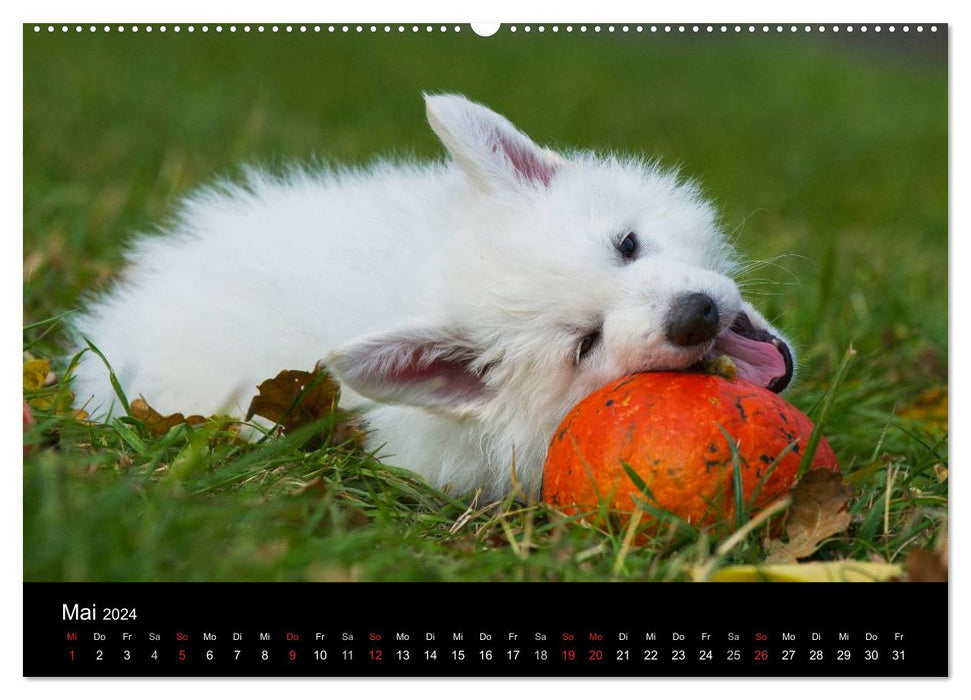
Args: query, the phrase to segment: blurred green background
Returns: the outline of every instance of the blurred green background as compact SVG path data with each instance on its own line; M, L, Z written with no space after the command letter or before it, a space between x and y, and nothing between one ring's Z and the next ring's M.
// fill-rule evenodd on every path
M536 33L502 31L487 39L468 30L425 33L300 33L160 32L35 33L30 25L24 31L24 324L34 324L77 306L83 291L101 288L117 270L124 240L166 218L178 196L249 161L276 167L289 160L317 158L355 164L389 153L439 158L442 150L424 122L421 91L460 92L503 113L542 144L655 154L697 180L721 210L723 223L747 258L771 260L743 280L756 305L791 333L800 352L801 377L788 397L807 412L816 405L849 343L859 350L827 430L844 466L867 463L885 449L908 456L924 475L947 447L927 436L946 431L947 329L947 84L945 36L898 36L892 43L873 34L850 41L816 34ZM117 563L71 569L54 552L34 563L28 546L24 561L29 577L166 576L166 571L134 572ZM64 521L31 511L32 493L47 487L26 479L27 542L57 548ZM24 331L31 356L59 356L60 328L55 326ZM58 463L88 464L99 443L87 433L72 445L62 434ZM907 430L886 430L907 415ZM53 457L33 454L26 468ZM107 507L94 498L77 509ZM300 576L275 570L257 576Z
M780 262L789 272L767 269L758 276L796 286L773 289L764 302L805 347L817 341L843 346L853 338L863 351L879 345L868 325L873 319L907 328L942 350L946 340L946 249L947 123L946 71L939 58L905 45L888 50L874 37L848 46L814 34L785 36L523 34L479 38L469 31L425 34L235 33L35 33L25 30L25 247L30 277L26 307L28 321L63 310L84 287L104 281L116 262L120 244L134 229L146 229L170 212L175 197L197 184L231 172L242 161L273 163L316 156L343 162L361 162L392 152L440 158L441 149L424 122L421 91L459 91L504 113L541 143L655 154L701 182L745 253L756 258L790 255Z

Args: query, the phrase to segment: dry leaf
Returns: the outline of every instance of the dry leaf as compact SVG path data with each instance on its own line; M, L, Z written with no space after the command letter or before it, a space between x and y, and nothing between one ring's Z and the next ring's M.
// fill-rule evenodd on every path
M918 582L948 582L948 569L946 552L941 552L925 549L915 549L910 551L906 563L907 577L909 581Z
M329 491L330 487L328 483L323 478L318 476L303 484L299 487L296 493L301 494L313 494L324 495Z
M760 582L765 581L788 582L860 582L883 581L900 578L904 570L900 565L881 563L844 560L832 562L817 562L746 566L731 566L717 570L707 579L695 579L717 582Z
M35 391L44 387L50 370L50 362L46 359L33 359L23 363L23 391Z
M160 436L164 435L173 427L184 423L195 425L205 422L205 418L199 415L191 415L186 417L181 413L177 413L166 416L162 415L156 411L141 396L130 403L131 414L145 425L153 435Z
M319 363L313 371L285 370L258 385L258 395L252 399L245 420L250 420L254 416L261 416L281 426L284 432L291 432L301 427L316 422L333 414L337 419L333 428L332 441L335 445L350 442L363 446L364 432L359 423L350 413L338 408L340 389L337 383Z
M921 422L927 430L934 433L943 434L947 433L948 427L948 391L946 387L931 387L919 395L912 403L899 409L897 413L900 417L910 420Z
M31 406L35 409L54 414L70 416L79 421L85 421L88 417L88 413L83 410L76 410L73 407L75 395L65 387L54 387L42 392L41 390L57 382L57 377L50 369L50 362L46 359L31 359L23 364L23 391L33 393L29 400Z
M255 414L282 426L288 432L327 416L337 404L339 397L339 386L319 365L311 372L292 370L285 370L258 385L258 395L252 399L245 419L250 420Z
M812 555L824 539L843 531L849 526L850 517L846 510L846 504L852 493L852 488L844 484L839 474L825 470L809 470L791 492L793 502L786 516L785 529L788 541L784 542L778 539L770 540L767 544L767 564L795 563L798 559Z

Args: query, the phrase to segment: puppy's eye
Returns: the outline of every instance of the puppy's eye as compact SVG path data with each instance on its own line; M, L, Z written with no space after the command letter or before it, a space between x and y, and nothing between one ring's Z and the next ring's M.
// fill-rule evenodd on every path
M579 364L583 359L592 349L596 344L600 337L600 332L597 331L582 338L577 347L575 359L576 364Z
M638 250L638 242L636 234L632 231L627 234L617 245L618 250L626 260L631 260L635 258Z

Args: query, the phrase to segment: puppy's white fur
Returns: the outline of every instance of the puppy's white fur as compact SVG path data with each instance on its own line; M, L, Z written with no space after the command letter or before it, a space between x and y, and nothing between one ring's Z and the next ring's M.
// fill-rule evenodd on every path
M697 187L647 161L581 152L561 155L539 147L502 117L457 95L426 96L428 120L452 157L447 163L381 162L362 170L294 171L280 178L251 169L241 183L220 183L185 199L166 235L139 237L130 251L125 278L75 322L76 336L89 338L107 356L128 396L142 395L160 412L244 414L258 383L284 369L309 369L321 358L343 383L343 406L365 408L371 443L389 462L422 473L432 484L461 493L481 486L489 498L508 493L513 452L519 483L533 495L539 490L545 451L556 425L578 400L613 379L638 370L685 369L712 347L683 348L667 341L665 320L675 298L701 291L717 302L722 332L743 309L755 325L778 335L742 298L732 278L733 256ZM77 401L103 417L115 409L106 366L89 352L76 371ZM624 260L616 246L632 230L640 243L636 260ZM599 339L578 359L581 339L599 330Z

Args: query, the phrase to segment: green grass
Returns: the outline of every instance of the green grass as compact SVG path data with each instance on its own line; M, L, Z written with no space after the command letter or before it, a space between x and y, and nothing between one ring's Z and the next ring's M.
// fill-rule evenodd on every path
M947 354L947 98L944 66L919 57L872 56L802 35L781 37L510 35L482 39L466 33L428 36L180 34L24 33L24 347L64 369L61 324L56 319L116 274L126 237L165 219L180 194L249 160L272 165L313 156L358 163L391 151L438 157L440 149L423 120L420 91L461 91L504 112L542 143L654 153L701 181L744 254L770 262L745 276L747 294L796 338L801 372L788 400L815 416L850 342L858 352L830 407L824 431L857 488L850 531L823 546L816 558L902 561L910 547L939 543L946 529L947 481L936 476L947 463L946 423L911 407L927 391L942 390L946 418ZM296 439L239 446L209 424L154 437L134 420L91 426L38 409L39 425L24 440L41 446L24 459L24 572L27 580L662 580L685 578L688 566L705 561L732 528L703 531L673 525L641 547L624 547L624 530L608 520L603 528L585 527L540 505L479 503L465 519L469 501L432 490L408 474L334 446L305 452ZM725 561L751 564L763 558L759 532L735 546Z

